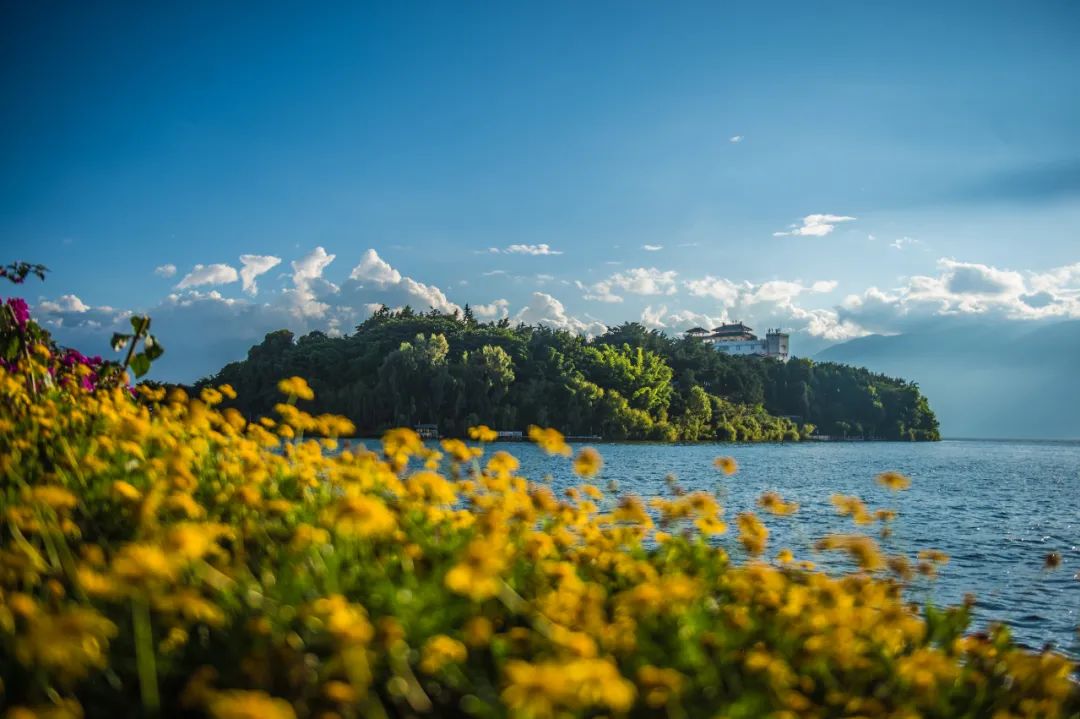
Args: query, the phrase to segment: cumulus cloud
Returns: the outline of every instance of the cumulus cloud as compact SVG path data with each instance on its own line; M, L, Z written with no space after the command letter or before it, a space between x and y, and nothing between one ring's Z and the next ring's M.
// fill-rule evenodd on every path
M780 326L818 338L830 340L842 340L868 333L853 322L840 319L835 309L825 308L808 309L798 303L799 299L808 295L832 292L839 284L834 280L819 280L808 284L798 281L772 280L761 283L735 282L725 278L707 276L703 278L687 280L683 283L691 296L716 301L721 313L715 317L684 310L672 313L663 320L671 329L685 329L690 326L712 327L732 317L742 319L765 326Z
M196 264L191 272L184 276L177 285L178 290L206 285L219 285L232 283L238 281L239 277L236 269L229 265L220 263L208 265Z
M835 228L838 223L853 221L858 219L854 217L829 214L813 214L803 217L801 226L795 224L791 225L789 230L774 232L773 235L777 237L786 236L807 236L820 237L830 234Z
M282 259L274 256L264 255L244 254L239 257L242 267L239 272L243 291L254 296L258 291L255 279L281 263Z
M367 280L382 284L395 284L401 281L401 274L380 257L374 249L368 249L361 258L361 262L351 271L350 278L362 281Z
M902 250L906 247L916 244L921 244L920 241L910 237L904 236L893 241L889 245L892 249Z
M562 255L562 251L553 249L546 243L538 244L513 244L501 249L493 247L489 248L488 252L492 253L515 254L521 254L537 256L548 255Z
M691 295L698 297L707 297L720 301L721 305L728 306L734 303L739 295L739 286L725 278L719 278L708 275L703 278L684 281L684 285Z
M869 330L883 333L901 331L939 317L983 316L997 319L1024 320L1080 317L1080 263L1052 269L1046 272L1005 270L985 264L943 258L938 261L938 273L934 275L918 275L910 277L899 287L888 289L870 287L860 295L849 295L839 306L840 316Z
M331 305L325 300L338 292L339 288L332 283L322 278L322 273L335 259L336 255L327 253L323 247L318 246L312 252L300 259L291 262L293 287L282 292L290 313L297 318L321 318L325 316Z
M663 250L663 246L661 245L644 244L641 248L644 250L652 252Z
M530 302L514 316L517 321L532 324L539 324L580 334L593 335L600 334L606 331L606 326L599 322L594 321L586 322L568 314L563 304L550 294L539 292L534 292L531 297Z
M43 300L33 309L35 319L55 332L73 330L81 328L101 332L106 328L129 317L131 313L127 311L120 311L108 306L91 306L74 294L65 294L53 300Z
M40 308L47 312L59 313L62 312L81 313L86 312L90 309L79 297L73 294L67 294L60 297L54 301L44 301L40 304Z
M506 318L509 314L509 302L505 299L498 299L489 304L484 304L472 305L472 310L477 317L487 319Z
M667 307L662 305L654 309L652 305L645 307L641 314L641 322L647 327L655 329L661 329L667 327L663 320L664 316L667 312Z
M445 312L462 311L458 305L450 301L444 292L438 287L420 282L410 277L404 276L379 256L376 250L368 248L362 256L360 263L353 268L350 274L350 281L343 290L347 300L351 299L354 305L360 297L366 300L376 296L384 303L393 308L408 305L425 310L429 307Z
M677 273L673 271L661 271L654 267L646 268L639 267L616 273L604 280L588 285L577 281L578 288L584 291L583 299L604 302L623 302L622 296L616 294L615 290L620 290L630 294L641 295L671 295L677 292Z
M171 278L176 274L177 270L176 265L169 263L171 264L165 264L158 266L154 269L154 274L164 278Z
M729 138L729 142L735 144L741 143L745 139L743 135L734 135Z

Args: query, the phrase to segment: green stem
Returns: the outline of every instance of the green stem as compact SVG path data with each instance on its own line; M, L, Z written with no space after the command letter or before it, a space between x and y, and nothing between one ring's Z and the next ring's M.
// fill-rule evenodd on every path
M149 604L145 595L140 595L133 600L132 612L137 668L142 702L145 713L149 716L158 716L160 707L160 701L157 684L155 651Z

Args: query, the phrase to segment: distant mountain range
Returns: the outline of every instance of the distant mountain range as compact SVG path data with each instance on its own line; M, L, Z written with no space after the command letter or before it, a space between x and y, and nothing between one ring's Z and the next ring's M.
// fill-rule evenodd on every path
M1036 325L1008 321L976 326L957 324L890 336L870 335L827 348L814 355L814 359L855 365L918 382L940 421L943 437L1080 439L1080 320Z

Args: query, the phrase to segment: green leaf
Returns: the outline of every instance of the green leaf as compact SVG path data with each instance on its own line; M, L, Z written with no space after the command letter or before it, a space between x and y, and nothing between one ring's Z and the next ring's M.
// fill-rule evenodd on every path
M149 370L151 365L151 361L145 353L138 353L132 357L130 365L137 379L145 375Z
M153 335L148 335L145 341L145 354L149 360L154 361L164 354L164 349L160 343L156 339Z
M131 325L136 336L139 336L148 330L150 322L149 318L144 316L135 315L130 318Z

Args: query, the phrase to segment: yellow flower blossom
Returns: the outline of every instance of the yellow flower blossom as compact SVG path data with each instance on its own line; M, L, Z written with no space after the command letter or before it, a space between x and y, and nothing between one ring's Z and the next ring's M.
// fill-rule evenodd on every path
M603 460L599 452L595 449L591 447L585 447L580 450L574 459L573 468L578 475L587 478L591 478L597 475L603 466Z
M735 459L729 456L723 456L715 458L714 462L714 466L724 474L727 475L733 475L738 469L738 465Z
M545 453L569 457L572 452L570 446L566 443L563 434L552 428L542 428L531 424L528 428L528 438L539 446Z
M445 635L440 634L432 637L426 641L421 651L420 668L424 673L435 674L448 664L459 663L465 661L467 654L466 646L461 642Z
M795 513L799 507L798 503L790 502L785 502L779 494L775 492L765 492L758 500L757 505L774 515L785 516Z
M468 429L469 438L478 441L488 443L496 441L498 437L498 433L485 425L478 425Z
M282 394L304 400L310 400L314 399L314 393L303 378L294 376L290 378L282 380L278 382L278 389Z
M878 483L890 490L895 491L908 489L911 483L909 478L895 471L887 471L877 475L876 480Z
M737 524L739 531L739 539L748 553L755 555L760 554L764 551L769 531L753 513L745 512L738 515Z
M296 719L296 714L291 705L283 699L273 697L263 692L257 691L230 690L214 693L207 707L208 714L214 719Z

